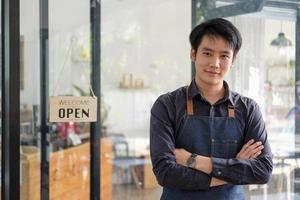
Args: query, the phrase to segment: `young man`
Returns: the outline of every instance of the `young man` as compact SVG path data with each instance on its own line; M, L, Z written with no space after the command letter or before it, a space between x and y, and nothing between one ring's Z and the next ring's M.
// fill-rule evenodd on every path
M242 184L264 184L268 182L272 172L272 156L263 119L257 103L250 99L230 90L224 79L225 76L232 67L242 43L240 33L232 23L224 19L219 18L207 21L195 27L190 35L191 50L190 55L191 61L195 63L195 77L188 87L182 87L172 92L160 96L154 104L151 111L150 132L150 147L153 170L159 183L163 188L161 200L200 200L214 199L219 200L224 199L237 200L244 199Z

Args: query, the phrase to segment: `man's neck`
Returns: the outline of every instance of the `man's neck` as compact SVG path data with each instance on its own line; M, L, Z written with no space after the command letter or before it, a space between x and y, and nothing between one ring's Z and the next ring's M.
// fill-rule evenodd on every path
M216 103L219 99L223 98L225 94L225 90L223 86L223 81L221 84L215 85L210 85L196 80L196 85L202 96L212 105Z

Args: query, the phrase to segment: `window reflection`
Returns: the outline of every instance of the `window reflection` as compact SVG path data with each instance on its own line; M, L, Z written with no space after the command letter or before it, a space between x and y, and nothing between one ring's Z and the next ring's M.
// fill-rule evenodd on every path
M298 196L299 188L297 178L300 174L298 171L297 148L297 136L295 126L296 113L298 109L298 105L295 101L295 88L297 84L295 84L295 46L277 46L271 45L273 39L276 38L284 25L285 36L291 40L291 44L295 44L295 22L283 20L274 20L270 18L256 16L252 13L251 17L243 16L231 18L241 31L244 39L244 45L238 57L236 69L234 71L234 75L228 78L234 88L242 93L255 99L260 105L266 124L269 140L274 156L274 165L272 177L270 181L267 185L253 185L245 186L248 199L268 198L273 199L291 199Z
M103 184L101 190L104 199L159 199L162 190L157 184L152 172L149 156L149 124L150 108L158 95L175 89L190 82L190 71L188 35L191 29L190 21L191 11L190 1L171 0L167 1L111 0L102 2L101 31L101 102L102 148L101 161L103 169L101 179ZM265 8L261 12L228 18L239 28L243 36L244 43L232 72L227 78L231 88L256 100L260 105L265 120L270 142L274 155L274 170L272 180L266 185L246 185L248 199L285 199L300 198L300 168L299 164L300 132L299 82L295 79L296 69L295 54L296 44L295 38L296 32L294 19L289 19L292 14L279 6L278 9ZM89 32L89 2L82 1L72 4L54 1L52 5L51 17L50 48L50 95L82 95L89 92L90 73ZM50 161L52 180L50 187L51 195L61 198L64 178L72 177L68 183L79 181L85 184L73 185L86 199L90 190L89 181L89 123L79 124L59 123L52 125L50 143L52 159L57 159ZM32 84L32 80L39 76L39 51L38 12L28 14L28 9L24 7L22 12L32 20L32 27L23 18L21 31L24 41L24 77L21 95L21 142L23 146L21 156L24 161L30 158L36 168L30 169L37 172L40 167L39 154L39 121L37 113L39 112L39 84ZM26 194L35 194L38 199L40 174L37 173L29 179L30 183L21 185ZM270 45L282 31L291 42L291 46L280 47ZM75 144L67 138L72 134L79 135L82 144ZM65 13L65 8L82 13L78 19L74 13ZM234 1L218 2L218 6L234 4ZM23 161L22 167L24 177L27 168ZM61 170L62 163L67 163L66 171ZM59 89L53 93L58 81ZM282 14L275 19L276 12ZM27 184L33 191L26 190ZM81 174L77 178L74 173ZM202 13L198 13L200 19ZM62 78L67 74L68 78Z
M107 117L104 123L107 136L113 141L113 173L112 177L113 187L113 199L159 199L162 190L158 185L152 171L149 153L149 130L150 110L158 95L189 83L190 79L190 68L188 35L191 28L190 24L191 6L190 1L162 1L158 0L146 1L133 0L125 1L112 0L103 2L102 6L101 61L101 86L103 102L107 105Z

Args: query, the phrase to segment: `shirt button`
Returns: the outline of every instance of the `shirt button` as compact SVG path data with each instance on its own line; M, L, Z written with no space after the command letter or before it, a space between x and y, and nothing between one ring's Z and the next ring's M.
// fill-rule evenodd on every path
M217 174L220 175L223 173L220 171L218 171Z

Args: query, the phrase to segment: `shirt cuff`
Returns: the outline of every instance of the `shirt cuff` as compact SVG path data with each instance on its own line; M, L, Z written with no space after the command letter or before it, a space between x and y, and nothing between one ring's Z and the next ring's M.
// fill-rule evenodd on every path
M214 177L219 178L228 182L237 184L241 184L243 181L243 174L245 174L243 168L239 169L240 170L232 169L231 166L235 164L235 159L228 159L211 157L212 165L212 171L210 175Z
M212 165L212 169L211 176L216 177L222 177L226 176L227 172L228 162L228 160L226 159L211 157Z

